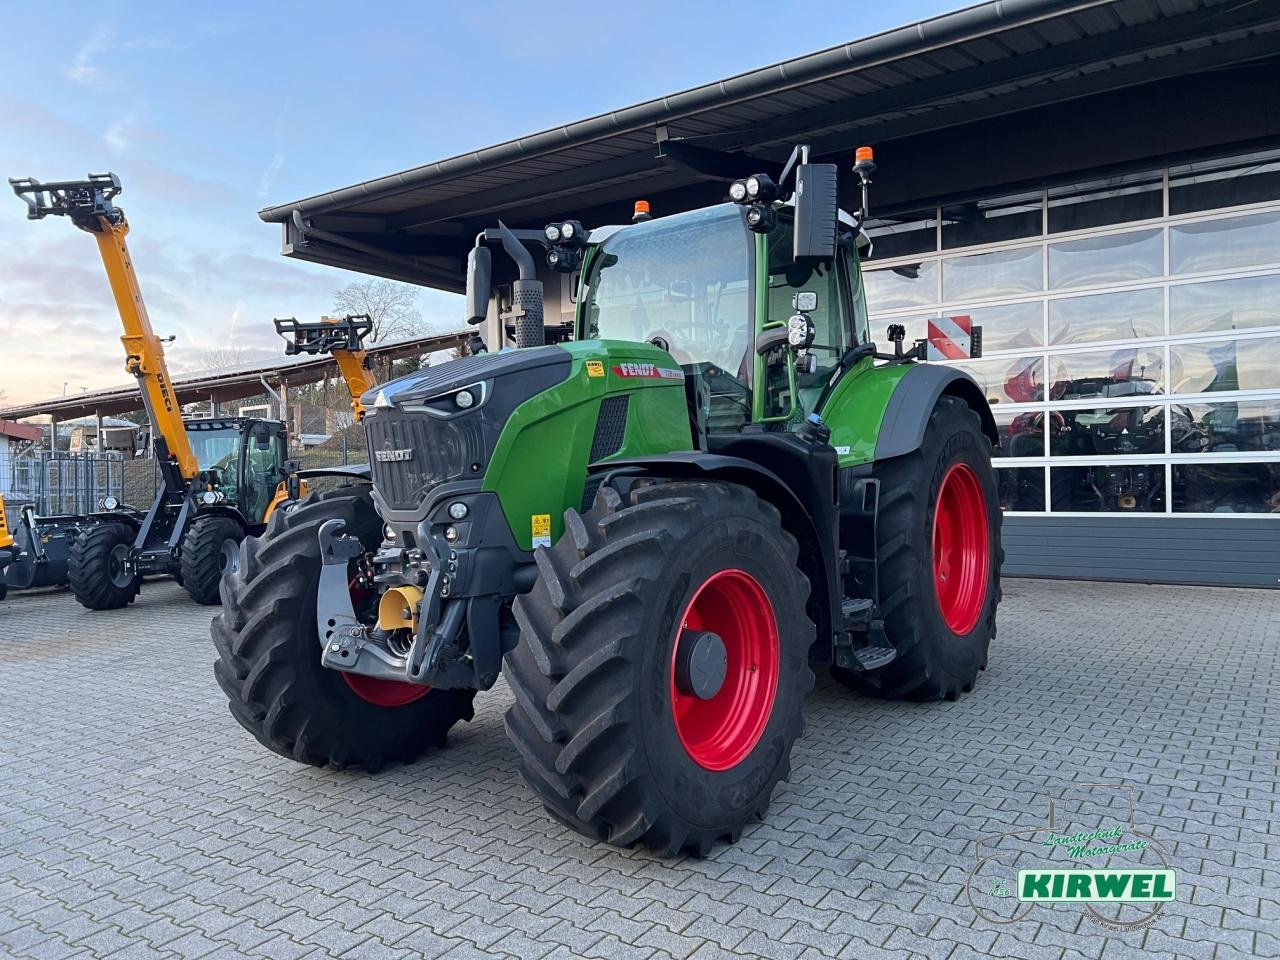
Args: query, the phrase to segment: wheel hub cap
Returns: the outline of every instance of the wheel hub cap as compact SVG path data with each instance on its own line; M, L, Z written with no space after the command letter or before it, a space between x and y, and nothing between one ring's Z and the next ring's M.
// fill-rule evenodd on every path
M219 566L220 572L227 572L234 573L238 568L238 559L239 547L238 542L233 539L227 539L222 544L220 550Z
M108 557L108 576L113 585L118 588L126 588L132 579L132 575L129 568L128 559L131 548L129 544L121 543L114 547Z
M744 570L726 569L712 575L694 591L681 619L669 669L669 693L676 733L689 758L704 769L725 771L742 762L753 750L766 729L776 695L780 671L778 627L771 602L760 583Z
M985 605L990 561L990 538L986 501L978 476L967 463L955 463L946 473L939 489L932 534L933 566L935 589L941 614L949 629L957 635L967 634L975 627Z
M676 653L675 678L677 690L682 694L704 700L710 700L722 689L727 671L727 654L723 640L714 632L685 629L681 633Z

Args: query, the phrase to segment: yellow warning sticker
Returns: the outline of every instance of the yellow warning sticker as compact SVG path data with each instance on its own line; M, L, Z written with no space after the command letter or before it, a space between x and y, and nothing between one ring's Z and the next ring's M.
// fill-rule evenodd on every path
M536 514L531 517L532 525L532 547L544 546L549 547L551 543L551 514Z
M590 378L596 378L603 377L605 373L603 362L599 360L588 360L585 365L587 373Z

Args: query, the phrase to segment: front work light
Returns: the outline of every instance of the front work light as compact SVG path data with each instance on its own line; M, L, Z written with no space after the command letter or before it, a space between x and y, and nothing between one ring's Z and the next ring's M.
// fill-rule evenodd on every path
M559 241L561 225L553 223L547 225L544 229L544 235L548 241L555 243Z
M761 233L768 233L774 229L777 223L777 215L772 206L762 203L751 205L746 214L746 223L751 231Z
M729 197L736 203L741 203L745 201L747 197L747 187L745 181L734 181L729 188Z
M771 202L777 198L778 190L771 178L764 174L758 174L746 179L744 183L747 197L754 202Z
M103 497L100 504L102 509L108 511L114 511L120 506L120 502L118 498L114 496L108 495Z

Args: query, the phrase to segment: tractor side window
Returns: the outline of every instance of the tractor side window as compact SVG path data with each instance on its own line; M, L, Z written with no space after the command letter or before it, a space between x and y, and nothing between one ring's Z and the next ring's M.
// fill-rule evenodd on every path
M790 211L780 211L778 227L768 235L769 265L768 290L768 320L786 322L794 312L794 294L804 291L817 293L817 308L809 314L816 329L814 343L809 350L817 359L816 373L798 374L797 381L802 407L801 414L809 410L843 354L851 345L852 334L839 270L835 264L797 264L792 257L793 244Z
M187 431L188 439L201 470L216 473L219 489L231 501L237 501L239 494L237 487L238 461L240 450L240 431L235 428L215 429L207 430L195 428Z

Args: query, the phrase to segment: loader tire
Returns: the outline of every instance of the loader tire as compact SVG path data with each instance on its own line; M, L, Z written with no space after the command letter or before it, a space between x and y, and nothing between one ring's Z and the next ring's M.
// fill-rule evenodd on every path
M369 551L380 545L382 525L366 487L349 487L311 496L291 511L275 511L263 537L242 540L237 568L222 579L222 608L211 625L218 658L214 664L215 677L227 696L232 716L268 749L301 763L338 769L352 767L374 772L389 764L412 762L430 747L443 747L448 730L459 721L472 719L474 690L443 690L352 675L323 667L314 610L321 566L318 530L327 519L340 518Z
M142 579L140 574L129 574L125 562L133 544L135 533L131 527L122 523L99 523L86 527L77 537L70 549L68 557L68 582L78 603L91 610L120 609L132 603L139 593Z
M208 515L195 518L182 540L178 581L196 602L205 605L217 605L220 601L219 586L225 570L237 563L239 544L245 535L242 527L229 516Z
M951 700L972 689L979 671L986 668L989 646L996 633L996 614L1001 595L1001 515L989 441L975 412L959 398L942 396L931 413L920 449L874 466L881 493L876 525L880 608L887 637L897 651L896 659L880 670L864 673L835 668L832 674L852 688L884 699Z
M634 487L625 501L613 487L602 486L587 514L565 511L565 533L553 547L536 550L539 578L531 592L514 601L521 639L504 664L515 701L506 714L506 728L520 754L522 776L554 816L586 836L620 846L643 844L660 853L706 855L717 840L737 841L748 821L763 817L777 783L788 776L792 746L803 729L803 701L815 682L807 657L816 630L804 611L810 584L797 568L798 543L784 530L777 510L745 487L730 483L681 481ZM688 668L699 643L714 663L719 643L724 669L718 690L714 673Z

